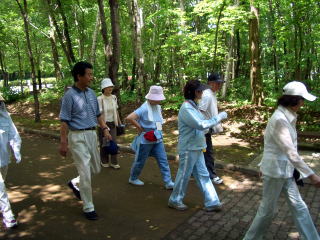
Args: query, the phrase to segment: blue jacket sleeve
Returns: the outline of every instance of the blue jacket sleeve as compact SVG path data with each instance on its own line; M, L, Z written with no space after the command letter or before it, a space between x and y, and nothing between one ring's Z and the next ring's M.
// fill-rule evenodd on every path
M180 113L180 119L188 126L192 128L200 130L204 130L209 128L218 124L219 122L216 117L212 117L211 119L207 120L203 119L203 118L200 112L195 109L194 107L190 106L185 106Z

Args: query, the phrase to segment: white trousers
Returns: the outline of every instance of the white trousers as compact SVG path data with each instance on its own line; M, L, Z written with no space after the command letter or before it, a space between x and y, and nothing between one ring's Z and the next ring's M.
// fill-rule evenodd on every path
M8 165L5 166L0 168L0 209L4 219L9 222L12 220L14 220L14 216L12 212L11 207L8 196L6 190L5 184L5 180L7 173L8 169Z
M281 193L283 193L286 200L289 205L290 210L296 226L303 239L310 240L320 240L318 233L314 225L308 210L307 206L301 197L297 186L293 178L272 178L267 176L263 176L263 193L262 200L259 207L258 211L251 225L244 238L244 240L261 240L271 223L276 211L277 207L277 203Z
M69 147L71 153L80 178L79 187L81 198L83 202L83 212L89 212L94 211L94 206L92 196L91 177L92 173L99 173L101 169L100 162L100 156L98 148L98 142L96 132L95 130L89 130L87 131L69 131L68 137L68 141Z

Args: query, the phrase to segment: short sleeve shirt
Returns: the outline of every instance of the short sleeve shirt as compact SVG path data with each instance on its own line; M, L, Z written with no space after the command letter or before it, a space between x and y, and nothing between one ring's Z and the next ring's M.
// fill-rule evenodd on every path
M95 93L91 88L87 88L83 91L78 88L74 86L68 90L65 94L62 100L61 108L59 117L61 121L65 121L68 125L71 130L75 130L91 128L97 126L97 118L100 116L100 112L97 99Z

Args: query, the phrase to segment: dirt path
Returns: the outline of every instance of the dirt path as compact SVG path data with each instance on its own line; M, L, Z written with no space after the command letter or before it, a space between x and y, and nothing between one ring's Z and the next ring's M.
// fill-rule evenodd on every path
M88 221L82 215L80 202L75 199L66 183L77 174L70 157L63 159L57 154L58 142L53 139L32 135L23 135L22 163L18 165L11 163L7 179L7 186L13 209L18 217L19 225L17 229L6 232L1 228L0 239L36 239L40 240L61 239L81 239L85 240L116 239L135 240L160 239L190 216L202 206L202 197L193 181L189 184L188 194L185 200L191 208L185 212L179 212L169 209L166 205L170 192L163 188L159 170L154 160L149 158L141 177L147 184L143 187L134 187L127 183L129 171L133 155L128 154L120 155L121 169L118 171L104 168L101 173L93 178L94 201L96 209L101 218L97 221ZM171 162L174 177L178 165Z

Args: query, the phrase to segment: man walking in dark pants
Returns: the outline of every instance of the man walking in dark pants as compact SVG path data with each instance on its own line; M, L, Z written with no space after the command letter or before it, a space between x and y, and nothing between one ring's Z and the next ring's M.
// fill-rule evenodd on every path
M220 89L224 82L218 73L213 73L208 76L208 84L210 88L203 91L201 102L199 104L199 108L202 113L206 119L210 119L214 116L218 115L218 107L216 94ZM205 163L211 179L214 184L220 184L224 181L216 174L215 169L214 157L214 153L211 135L219 133L223 131L221 124L219 124L209 129L209 132L205 134L207 147L204 153Z

